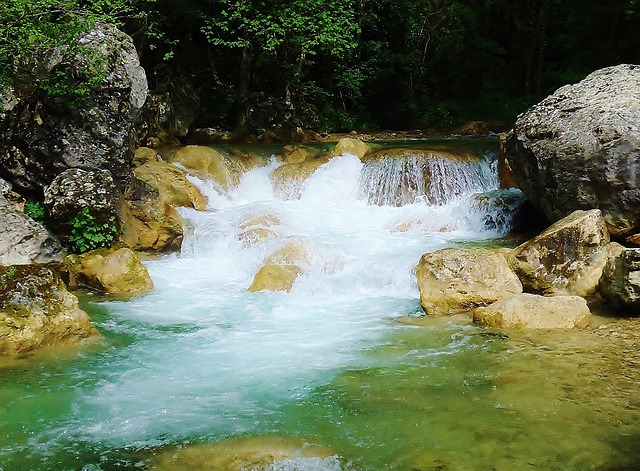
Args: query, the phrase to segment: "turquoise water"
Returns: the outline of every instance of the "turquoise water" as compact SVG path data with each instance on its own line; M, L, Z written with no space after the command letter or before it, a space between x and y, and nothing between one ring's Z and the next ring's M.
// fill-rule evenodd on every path
M468 315L444 319L423 319L413 268L422 253L451 245L479 244L502 235L502 228L490 223L501 209L477 204L476 193L494 190L497 181L490 157L480 159L476 167L447 167L447 178L456 181L476 180L435 204L418 194L396 206L378 205L368 197L363 176L372 174L357 158L345 155L326 164L300 188L291 190L300 198L275 197L269 178L277 163L247 172L239 186L226 193L205 182L198 182L211 199L208 212L182 211L189 225L182 253L146 262L157 289L153 293L124 303L85 294L81 300L104 337L77 349L59 349L3 365L0 371L0 470L240 469L223 456L279 447L305 449L307 454L288 461L280 456L270 469L446 470L567 470L622 469L640 463L640 377L622 361L619 342L587 332L498 335L472 325ZM290 292L247 292L255 274L270 254L292 240L306 248L306 257L298 261L300 273ZM249 242L242 234L255 217L262 217L258 228L269 230L266 237ZM395 161L387 171L402 172L408 168Z

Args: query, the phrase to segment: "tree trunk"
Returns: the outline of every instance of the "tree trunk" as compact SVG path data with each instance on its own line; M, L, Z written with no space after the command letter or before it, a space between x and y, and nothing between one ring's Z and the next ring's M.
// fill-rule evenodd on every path
M250 47L246 47L241 49L240 61L236 95L237 105L236 125L235 134L240 137L246 134L247 130L247 124L249 113L249 99L251 79L253 59L253 54Z

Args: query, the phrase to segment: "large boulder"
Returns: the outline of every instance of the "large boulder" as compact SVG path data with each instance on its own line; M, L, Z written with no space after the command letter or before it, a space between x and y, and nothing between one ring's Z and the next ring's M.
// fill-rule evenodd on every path
M50 233L42 226L18 210L2 196L0 196L0 265L20 265L41 264L62 261L62 251L60 243L57 238Z
M34 86L25 88L18 97L17 92L2 94L16 99L4 99L5 108L0 116L0 175L13 183L16 189L38 194L59 174L70 168L79 168L87 170L107 169L118 181L129 177L133 154L131 149L136 139L134 121L146 98L147 83L144 71L140 66L137 53L130 37L112 27L99 26L80 40L86 51L73 54L63 54L61 49L54 51L46 64L42 81L63 71L78 81L70 86L88 87L88 93L76 104L70 96L51 96ZM108 75L98 83L88 86L87 70L91 70L90 61L104 62Z
M576 210L598 208L602 210L608 229L613 236L629 235L640 226L640 214L637 210L640 200L637 169L640 164L640 65L619 65L595 71L578 84L564 86L538 104L519 116L514 128L507 137L504 150L521 189L535 206L553 223Z
M475 309L473 317L474 322L485 326L498 328L557 329L581 328L588 326L591 316L590 311L584 298L576 296L564 296L548 297L526 293L522 293L496 302L488 306Z
M25 265L21 266L0 266L0 355L19 355L41 347L65 343L76 343L81 340L98 334L86 313L79 308L77 298L66 290L64 284L54 272L46 267Z
M190 207L200 210L206 209L207 205L207 199L194 184L188 180L184 171L173 165L162 162L157 162L149 161L134 170L136 178L145 182L157 189L164 203L174 206Z
M627 309L626 313L631 314L638 315L640 304L640 249L634 248L620 249L618 254L610 258L605 266L600 284L600 293L615 306L623 309Z
M345 138L339 140L336 144L332 152L333 156L339 156L347 154L350 154L355 156L362 160L372 151L368 144L358 139L350 138Z
M154 289L154 284L146 268L141 262L138 256L130 248L121 248L114 251L105 249L96 250L80 255L70 255L65 258L64 263L69 275L69 288L84 286L114 295L121 296L130 296L148 293Z
M219 152L212 148L204 146L190 145L178 150L173 156L171 161L185 167L188 172L203 180L211 180L217 184L222 190L227 191L232 183L232 177L226 165L224 158Z
M444 315L460 313L522 292L522 286L516 275L511 271L504 256L486 249L468 249L448 248L423 255L417 265L416 272L422 307L427 315Z
M108 170L85 170L75 168L64 171L54 178L50 185L46 187L44 193L45 197L44 203L48 210L51 217L51 224L57 233L63 235L68 235L72 229L70 221L80 213L85 208L89 208L91 215L96 218L96 224L116 224L120 204L121 194L119 189L111 174Z
M597 286L605 264L609 256L609 235L600 210L580 211L579 210L550 226L540 234L521 245L512 251L509 257L510 266L519 277L523 285L525 291L543 295L568 295L587 296L593 293Z
M150 252L167 252L180 249L182 243L184 220L173 206L167 203L162 193L152 185L135 177L130 181L125 190L125 199L122 224L123 243L135 250Z

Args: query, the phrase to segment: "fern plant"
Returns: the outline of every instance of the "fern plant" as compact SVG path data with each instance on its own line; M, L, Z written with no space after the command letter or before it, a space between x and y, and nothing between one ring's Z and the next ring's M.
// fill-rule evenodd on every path
M69 239L69 245L71 250L75 253L82 253L99 248L110 247L113 243L117 234L116 216L112 216L104 223L100 223L95 216L91 214L88 208L83 208L77 215L70 220L71 232Z

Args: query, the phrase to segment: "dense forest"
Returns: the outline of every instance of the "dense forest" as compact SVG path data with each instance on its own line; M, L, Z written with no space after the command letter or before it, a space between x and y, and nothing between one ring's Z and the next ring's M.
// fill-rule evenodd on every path
M77 39L97 22L114 23L133 37L152 89L194 90L201 103L196 125L254 132L282 123L325 131L343 131L353 129L404 129L451 126L470 119L512 120L516 114L561 85L579 80L597 68L620 63L640 63L640 1L636 0L466 0L4 0L0 5L0 85L38 84L49 93L69 92L63 70L51 77L40 77L37 64L57 46L68 44L63 53L81 46ZM81 95L84 91L76 86L71 92Z

